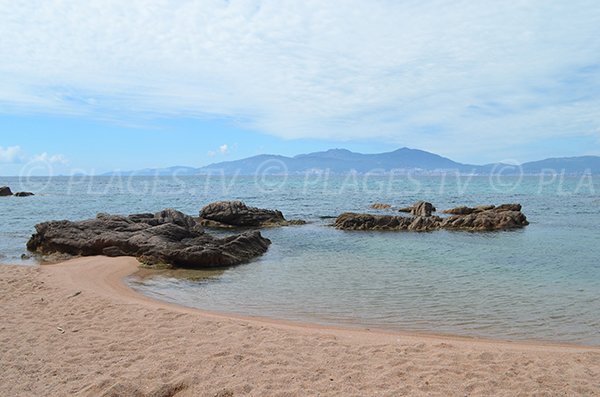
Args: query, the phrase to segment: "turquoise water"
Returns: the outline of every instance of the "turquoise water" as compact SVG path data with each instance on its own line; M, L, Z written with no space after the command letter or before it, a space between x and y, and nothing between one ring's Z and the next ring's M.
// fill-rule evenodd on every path
M3 226L0 231L0 253L2 262L30 263L19 259L35 223L52 219L82 219L92 217L98 212L123 213L152 212L169 206L195 216L207 202L223 199L240 199L251 205L281 209L288 219L299 218L309 221L308 225L263 230L273 243L266 255L248 264L206 274L192 280L163 274L154 277L129 279L130 285L144 293L161 299L204 309L293 320L394 330L413 330L519 340L540 340L600 344L600 177L558 177L554 179L535 177L448 177L366 176L330 177L312 175L283 177L203 177L65 178L1 179L0 184L12 185L14 190L29 190L42 194L27 198L0 198ZM441 231L428 233L362 232L342 232L329 226L332 220L322 218L348 211L368 211L369 204L380 201L404 207L420 199L431 201L440 209L460 205L520 202L531 224L524 229L504 232L478 233Z

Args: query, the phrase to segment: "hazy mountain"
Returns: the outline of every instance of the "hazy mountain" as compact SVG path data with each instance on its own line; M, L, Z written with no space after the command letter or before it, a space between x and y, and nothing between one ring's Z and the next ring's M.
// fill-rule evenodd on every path
M201 168L179 166L156 169L147 169L136 171L118 171L103 175L135 175L144 176L167 175L181 175L224 174L228 175L283 174L297 174L315 170L325 171L334 174L344 174L354 171L361 173L388 173L392 171L418 172L427 173L456 172L466 174L489 174L495 172L506 174L521 172L519 167L500 164L475 165L459 163L439 155L416 149L403 148L390 152L375 154L362 154L343 149L334 149L289 157L277 155L260 155L238 160L215 163ZM587 173L600 174L600 156L583 156L581 157L555 158L521 164L521 168L525 174L538 174L550 169L567 174L580 174Z
M389 172L393 170L417 170L437 172L452 170L460 172L478 172L479 166L458 163L438 155L420 150L403 148L391 152L376 154L365 154L357 153L344 149L333 149L326 151L298 155L294 157L290 157L271 155L262 155L236 161L224 162L209 165L199 169L199 173L209 173L222 172L226 174L232 174L238 172L242 174L252 174L265 172L270 174L291 173L302 173L312 170L327 170L332 173L347 173L353 170L359 173L374 172Z
M600 156L581 156L579 157L551 158L543 160L525 163L522 166L524 172L530 174L539 174L545 172L549 172L553 170L559 173L563 172L566 174L582 174L587 173L596 174L600 174Z

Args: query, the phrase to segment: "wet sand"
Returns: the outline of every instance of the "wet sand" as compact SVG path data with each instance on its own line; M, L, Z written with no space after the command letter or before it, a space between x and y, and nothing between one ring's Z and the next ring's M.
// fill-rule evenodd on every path
M519 343L458 337L356 330L216 314L157 301L139 294L125 285L122 279L138 270L134 258L78 258L61 264L38 267L0 266L0 396L219 396L490 396L600 396L600 347L540 343Z

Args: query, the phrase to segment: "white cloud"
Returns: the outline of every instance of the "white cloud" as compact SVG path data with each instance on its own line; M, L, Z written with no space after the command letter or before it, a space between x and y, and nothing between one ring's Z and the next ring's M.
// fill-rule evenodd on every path
M42 153L31 158L32 161L46 162L52 164L66 164L69 162L68 161L65 156L61 154L51 155L45 152Z
M454 0L406 1L401 2L348 0L339 2L274 0L221 1L213 0L172 2L137 0L43 1L19 2L0 0L0 106L10 112L36 111L130 118L122 109L141 115L178 116L229 116L248 127L286 138L378 139L449 153L469 153L495 150L546 139L568 139L575 136L597 136L600 123L600 8L595 0L579 0L549 3L543 0L489 1Z
M22 157L23 155L20 146L10 146L5 148L0 145L0 163L16 163L22 161Z
M224 144L220 146L219 146L218 150L212 150L208 152L208 156L211 157L215 157L217 154L226 155L230 152L231 149L229 145L228 144Z

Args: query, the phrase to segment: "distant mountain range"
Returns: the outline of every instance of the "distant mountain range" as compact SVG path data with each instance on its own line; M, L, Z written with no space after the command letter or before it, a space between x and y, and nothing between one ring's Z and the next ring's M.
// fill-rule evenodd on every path
M482 165L463 164L430 152L407 148L402 148L391 152L375 154L362 154L343 149L334 149L290 157L275 155L260 155L233 161L221 162L198 168L183 166L132 171L116 171L102 175L135 175L144 176L167 175L192 175L215 174L235 175L278 174L301 174L313 171L321 171L333 174L368 173L412 172L427 174L438 174L448 172L483 175L500 172L504 174L537 174L554 172L568 175L589 173L600 174L600 156L589 156L554 158L525 163L520 165L498 163Z

